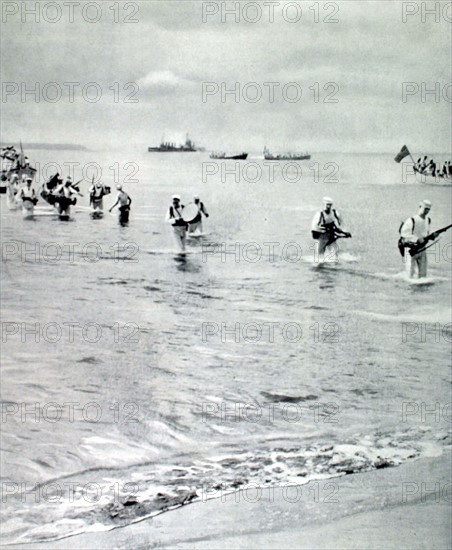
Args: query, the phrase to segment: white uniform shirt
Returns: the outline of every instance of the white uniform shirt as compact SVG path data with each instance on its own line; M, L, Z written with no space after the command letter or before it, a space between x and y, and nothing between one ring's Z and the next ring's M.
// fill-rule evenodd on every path
M66 184L62 184L57 188L55 189L55 193L58 194L62 195L67 198L72 198L72 196L78 194L77 190L70 185L68 186L64 185Z
M336 216L335 216L332 208L329 214L324 211L317 212L314 217L312 223L312 228L311 226L312 231L315 231L324 233L325 231L324 225L331 223L335 223L339 228L341 224L341 218L336 210Z
M184 207L185 206L180 204L178 205L180 206L176 208L173 203L169 208L167 212L166 217L165 219L167 223L172 223L170 224L174 225L178 219L182 219L182 211Z
M415 243L417 242L419 238L425 238L430 232L430 225L429 218L422 219L419 215L416 215L411 218L408 218L404 223L401 229L401 235L406 242ZM413 226L413 219L414 221L414 229Z
M32 187L28 188L29 187L22 187L19 193L19 197L25 199L33 199L35 196L35 192L33 188Z

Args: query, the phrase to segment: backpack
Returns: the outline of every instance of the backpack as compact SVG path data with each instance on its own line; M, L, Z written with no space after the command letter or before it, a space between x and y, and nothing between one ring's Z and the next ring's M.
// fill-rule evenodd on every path
M104 197L107 193L105 191L105 187L102 185L100 188L96 186L93 186L93 191L92 189L91 195L92 199L98 201ZM100 190L100 194L98 196L97 194L97 190Z

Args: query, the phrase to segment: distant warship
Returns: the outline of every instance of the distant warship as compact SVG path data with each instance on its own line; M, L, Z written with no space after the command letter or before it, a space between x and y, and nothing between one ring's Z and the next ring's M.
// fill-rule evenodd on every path
M177 146L173 143L169 142L166 142L162 139L160 146L156 147L149 147L147 152L195 152L198 150L195 146L194 142L191 141L188 134L186 136L186 140L184 145Z

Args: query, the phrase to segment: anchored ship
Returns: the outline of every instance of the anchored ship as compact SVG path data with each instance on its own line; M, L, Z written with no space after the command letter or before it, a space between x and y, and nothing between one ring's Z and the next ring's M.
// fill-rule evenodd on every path
M308 160L311 158L311 154L303 153L299 152L291 153L290 152L276 155L273 155L265 146L263 152L265 160Z
M195 152L198 150L195 146L195 143L190 140L188 133L187 132L185 144L176 146L176 144L171 142L167 142L162 139L160 146L156 147L148 147L148 152Z

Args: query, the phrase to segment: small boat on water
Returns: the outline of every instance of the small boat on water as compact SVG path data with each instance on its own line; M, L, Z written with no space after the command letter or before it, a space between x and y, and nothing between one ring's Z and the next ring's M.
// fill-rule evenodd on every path
M263 153L265 160L308 160L312 157L310 154L299 152L293 152L295 153L289 152L275 155L270 152L265 146Z
M427 174L419 172L415 166L414 169L416 176L416 181L419 183L433 185L452 185L452 176L448 176L443 174L436 174L434 177L431 173Z
M429 163L427 154L422 158L420 157L416 163L410 151L406 145L404 145L394 159L395 162L400 163L405 157L409 156L413 164L413 169L418 183L443 186L452 184L451 162L446 160L445 162L436 163L432 158Z
M0 194L7 194L7 209L14 210L22 209L23 218L32 218L34 205L28 200L23 201L19 199L19 193L24 186L27 180L33 180L36 173L36 169L30 165L30 162L23 149L22 143L20 141L20 150L16 150L16 146L3 147L0 154L1 160L1 177Z
M0 194L7 194L9 183L13 184L17 193L19 187L26 179L30 177L34 179L37 170L31 166L28 158L23 151L22 143L20 143L20 151L16 150L15 146L3 147L0 154L1 160L1 171Z
M214 159L235 160L246 160L248 155L248 153L244 152L234 155L228 155L227 156L225 152L213 152L210 154L210 158Z

